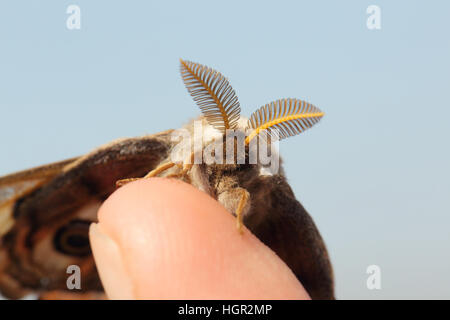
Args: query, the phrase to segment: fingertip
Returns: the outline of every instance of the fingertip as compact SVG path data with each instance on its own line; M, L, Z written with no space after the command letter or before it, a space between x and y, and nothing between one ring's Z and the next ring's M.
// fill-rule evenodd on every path
M135 298L154 299L307 299L309 296L286 265L267 247L245 228L241 235L236 228L235 219L223 206L208 195L188 184L174 179L152 178L134 182L124 186L111 195L99 210L99 228L113 240L114 246L106 240L105 245L111 247L104 253L100 253L102 245L94 246L94 254L96 261L100 255L115 254L112 265L99 265L100 273L123 276L123 269L130 280L131 284L126 291L131 287ZM118 273L102 271L102 268L119 268ZM98 226L93 226L92 232L98 231ZM117 255L122 261L122 268L118 260ZM105 285L106 291L111 290Z
M89 236L93 253L102 283L109 299L134 299L133 286L123 260L119 246L108 234L101 230L101 225L94 223L92 223L89 229Z

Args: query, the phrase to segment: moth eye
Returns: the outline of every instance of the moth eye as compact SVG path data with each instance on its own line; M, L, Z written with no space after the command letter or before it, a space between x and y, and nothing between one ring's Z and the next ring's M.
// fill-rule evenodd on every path
M82 257L90 254L91 252L88 233L91 221L83 220L73 220L56 231L53 241L55 248L60 252L69 255Z

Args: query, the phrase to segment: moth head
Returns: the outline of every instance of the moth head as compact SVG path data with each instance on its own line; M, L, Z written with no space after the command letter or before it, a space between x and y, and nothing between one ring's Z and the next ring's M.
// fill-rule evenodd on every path
M245 144L247 147L253 139L262 135L270 138L266 141L279 140L296 135L311 127L319 121L324 114L320 109L305 101L292 98L276 100L261 107L254 112L246 122L240 116L240 105L235 92L225 77L219 72L206 66L193 62L180 59L180 72L186 88L199 107L208 123L223 134L228 134L226 130L243 130L246 134Z

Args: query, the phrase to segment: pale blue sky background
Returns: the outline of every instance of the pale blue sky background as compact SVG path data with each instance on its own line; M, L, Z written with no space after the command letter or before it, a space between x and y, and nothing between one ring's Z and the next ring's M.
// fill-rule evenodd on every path
M221 71L229 78L239 97L243 114L247 115L264 103L283 97L295 97L309 100L326 112L326 117L316 127L302 135L279 143L287 173L295 193L314 218L328 246L335 269L338 298L450 298L450 153L449 149L450 87L450 3L446 1L200 1L93 1L81 0L26 1L10 0L0 2L0 134L1 140L0 175L81 154L118 137L142 135L180 126L199 112L186 91L178 73L178 59L182 57L208 65ZM382 290L372 292L366 288L366 267L372 264L380 265L382 274ZM382 29L375 32L366 28L366 7L374 3L381 7ZM69 31L66 27L66 8L71 3L81 7L81 30Z

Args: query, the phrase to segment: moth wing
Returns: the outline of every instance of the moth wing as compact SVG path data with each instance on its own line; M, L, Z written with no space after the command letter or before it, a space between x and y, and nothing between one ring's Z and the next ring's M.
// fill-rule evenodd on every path
M3 191L5 201L12 204L9 211L14 224L4 235L0 235L0 293L9 298L19 298L28 293L44 294L51 291L67 290L67 265L78 265L81 270L81 292L97 292L102 290L91 252L69 251L67 245L78 247L90 246L87 241L77 241L73 243L65 243L59 235L66 230L75 230L79 239L88 239L88 222L96 220L98 206L116 189L115 182L123 178L141 177L153 169L168 156L173 144L171 130L143 137L120 139L100 147L87 154L47 169L39 168L22 172L1 178L0 187Z
M245 223L249 228L260 240L274 251L290 268L308 292L313 299L334 299L334 284L332 267L325 244L311 216L296 198L284 176L277 175L262 177L254 184L246 189L253 195L257 195L261 185L267 185L269 190L258 195L270 201L270 211L263 207L258 207L258 201L252 203L258 213L267 212L266 217L262 220L257 213L248 219ZM259 203L268 203L260 200Z
M73 158L65 160L41 166L0 177L0 237L10 229L14 222L12 216L12 212L15 200L33 191L63 171L66 166L76 161L79 158Z

